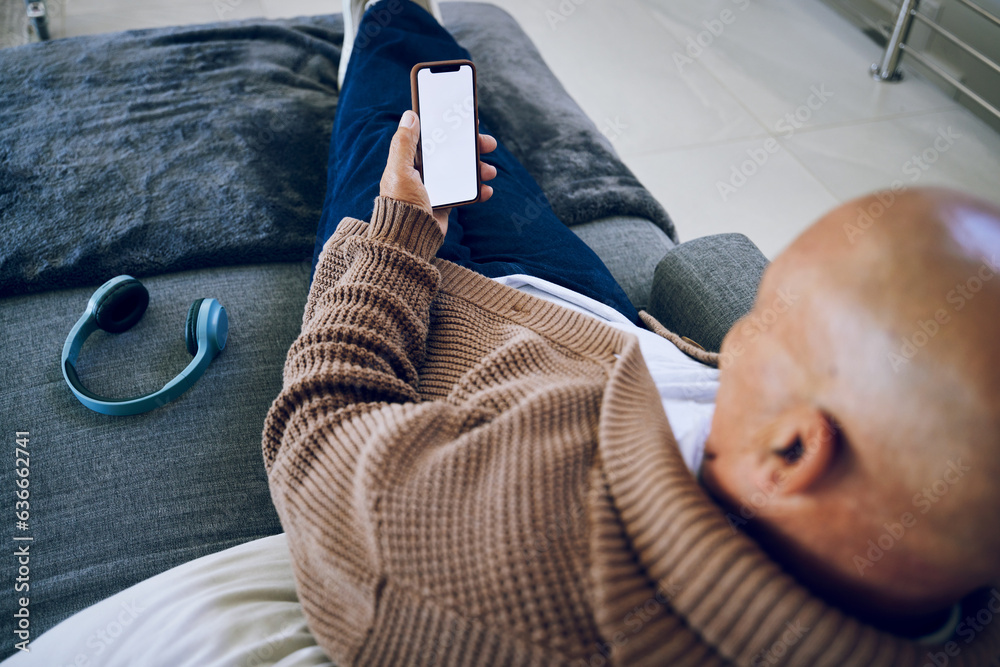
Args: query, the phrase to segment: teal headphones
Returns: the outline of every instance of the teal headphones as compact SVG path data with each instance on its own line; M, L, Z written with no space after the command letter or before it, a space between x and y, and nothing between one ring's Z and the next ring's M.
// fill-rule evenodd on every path
M111 415L132 415L142 413L163 405L178 397L194 384L226 344L228 335L228 319L225 309L214 299L198 299L190 306L185 327L185 338L188 351L195 357L183 371L158 391L144 396L120 400L104 398L87 390L80 381L75 366L80 351L88 336L99 328L110 333L121 333L135 325L141 318L149 303L149 292L138 280L123 274L109 280L96 291L90 299L85 312L72 329L63 347L61 364L64 377L71 390L84 406L99 413Z

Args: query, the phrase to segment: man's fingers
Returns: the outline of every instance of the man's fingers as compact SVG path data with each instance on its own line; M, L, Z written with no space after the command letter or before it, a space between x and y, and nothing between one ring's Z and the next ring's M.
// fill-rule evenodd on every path
M497 171L496 167L487 163L481 161L480 164L481 179L485 181L486 180L491 180L497 176Z
M497 140L490 135L483 134L479 134L480 153L486 153L491 152L497 148L498 144Z

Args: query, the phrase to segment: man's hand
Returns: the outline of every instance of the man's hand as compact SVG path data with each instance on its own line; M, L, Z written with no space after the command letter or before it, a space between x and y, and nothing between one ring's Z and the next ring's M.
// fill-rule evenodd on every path
M432 214L437 221L443 233L447 232L448 217L452 206L432 209L426 189L415 166L415 160L419 131L419 121L415 112L407 110L403 115L391 143L387 164L380 183L380 195L413 204ZM480 155L497 149L497 140L490 135L478 134ZM496 177L497 171L495 167L480 160L479 165L482 181L490 180ZM493 187L482 183L480 201L484 201L490 198L493 192Z

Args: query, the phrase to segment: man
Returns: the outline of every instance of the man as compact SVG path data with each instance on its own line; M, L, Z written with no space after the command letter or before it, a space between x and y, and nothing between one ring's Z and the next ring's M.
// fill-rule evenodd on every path
M1000 653L1000 591L1000 541L991 512L1000 505L998 399L996 316L1000 299L994 254L1000 247L1000 210L951 192L900 192L858 236L848 228L876 199L860 200L827 216L796 241L767 271L755 309L724 341L717 405L706 444L697 419L676 438L679 401L666 401L657 375L711 372L639 326L600 267L585 253L552 259L489 212L532 187L499 143L483 132L483 202L458 211L433 211L413 164L419 127L401 75L416 61L468 57L427 12L406 2L371 42L354 44L331 142L331 178L302 332L288 353L283 388L264 424L263 451L275 504L286 529L302 608L318 641L337 664L820 665L992 664ZM362 100L360 82L381 76L386 98ZM708 376L694 382L692 409L715 391ZM387 151L388 161L377 180L361 173ZM538 230L574 250L572 242L543 220ZM697 472L726 512L710 499L692 474ZM364 18L392 4L380 1Z
M753 311L726 337L722 352L726 357L706 459L705 482L722 500L755 514L755 532L790 569L828 597L868 619L902 632L978 587L998 581L1000 534L988 513L1000 497L994 481L1000 473L1000 280L994 280L1000 258L1000 209L954 192L929 189L899 193L883 192L840 207L815 224L768 268ZM782 289L793 289L804 298L765 332L755 325ZM768 488L767 501L758 509L746 500L762 488ZM874 223L867 211L884 211Z

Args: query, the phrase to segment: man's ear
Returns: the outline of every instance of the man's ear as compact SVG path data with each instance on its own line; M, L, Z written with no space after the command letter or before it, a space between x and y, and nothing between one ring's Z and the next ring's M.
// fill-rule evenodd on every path
M835 421L832 417L814 406L801 406L782 415L779 419L780 424L773 431L774 438L766 465L770 480L784 496L803 493L818 484L835 464L840 443L840 433Z

